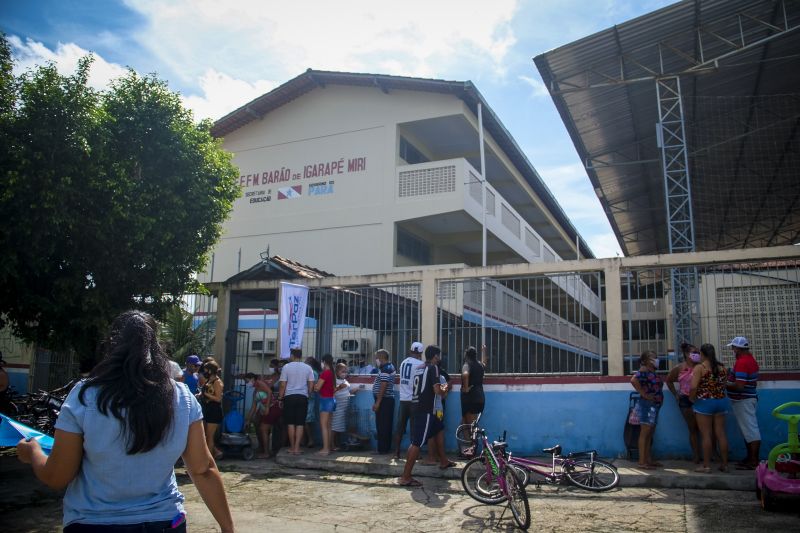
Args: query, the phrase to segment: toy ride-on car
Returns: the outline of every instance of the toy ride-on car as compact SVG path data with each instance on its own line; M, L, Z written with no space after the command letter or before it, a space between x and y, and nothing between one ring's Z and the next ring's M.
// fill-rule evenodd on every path
M771 414L775 417L788 422L788 442L777 445L770 452L767 461L762 461L756 469L757 491L763 510L770 510L776 507L776 501L785 497L800 497L800 441L798 437L798 422L800 422L800 413L794 414L783 413L783 411L793 408L800 409L800 402L789 402L775 408Z

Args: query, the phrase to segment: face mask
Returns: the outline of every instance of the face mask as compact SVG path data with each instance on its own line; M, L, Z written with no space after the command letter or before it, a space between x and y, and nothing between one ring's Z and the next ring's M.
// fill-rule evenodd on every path
M376 359L375 362L375 366L379 368L382 366L381 361Z
M688 355L692 362L696 363L700 363L701 361L701 356L699 353L693 352Z
M338 374L337 377L339 379L345 379L347 375L348 374L341 373L343 374Z
M659 368L659 362L660 364L659 358L655 358L653 361L653 364L656 369Z

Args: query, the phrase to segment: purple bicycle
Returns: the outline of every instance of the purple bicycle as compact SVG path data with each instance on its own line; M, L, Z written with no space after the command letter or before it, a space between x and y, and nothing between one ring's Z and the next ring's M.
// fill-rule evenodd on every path
M619 482L619 475L616 467L605 461L598 459L595 451L576 452L562 457L560 445L542 450L551 455L551 461L546 463L530 459L515 457L507 449L505 439L490 444L485 437L481 438L484 450L482 454L466 463L461 474L462 484L467 493L476 500L488 504L501 503L504 499L486 465L485 459L486 447L491 448L494 455L501 456L515 474L522 485L527 486L531 481L531 473L543 477L546 483L553 484L568 482L582 489L596 492L607 491L617 486ZM466 444L476 444L478 436L485 433L478 425L480 415L473 424L459 426L456 435L458 440Z
M521 529L526 530L530 527L531 518L528 498L521 477L521 469L511 465L506 461L505 447L506 443L496 441L490 444L484 430L476 426L471 435L482 440L483 446L481 455L471 460L477 467L469 471L477 476L469 482L465 481L466 466L462 472L462 484L467 493L479 502L495 505L507 501L515 521Z

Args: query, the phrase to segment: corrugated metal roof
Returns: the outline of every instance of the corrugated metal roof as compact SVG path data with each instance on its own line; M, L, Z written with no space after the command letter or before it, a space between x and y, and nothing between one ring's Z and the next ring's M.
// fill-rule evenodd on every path
M656 137L658 110L654 76L681 74L695 214L719 205L718 195L730 188L731 157L735 159L737 179L753 179L742 198L728 193L725 211L740 215L704 219L699 227L695 215L696 249L701 250L784 244L796 242L800 225L794 188L790 185L783 200L771 186L776 183L791 184L797 170L798 137L791 121L777 121L769 133L774 142L786 144L784 150L777 150L774 157L784 168L758 186L759 176L746 177L746 169L755 157L756 139L747 116L740 130L731 127L731 135L741 135L742 141L733 149L698 161L695 150L702 148L703 126L720 117L710 117L700 103L704 97L743 97L787 94L796 96L800 87L800 30L800 2L767 0L686 0L578 40L534 58L582 160L626 256L668 252L668 247L663 177ZM772 210L749 209L753 199L767 199ZM742 49L742 41L747 44L782 33L765 44ZM696 66L715 57L722 57L716 64ZM768 224L762 224L764 217L776 217Z
M229 278L225 283L229 284L240 281L283 279L295 279L299 278L312 279L317 279L334 276L328 272L276 255L270 257L266 260L258 263L247 269Z
M573 242L580 235L536 170L476 87L469 81L453 81L373 74L321 71L309 69L304 73L246 104L218 120L212 127L212 135L222 137L255 120L259 120L272 111L314 89L328 85L373 86L386 92L393 90L407 90L450 94L462 99L475 115L479 101L483 106L484 127L511 160ZM580 237L581 256L589 258L595 257L585 240Z

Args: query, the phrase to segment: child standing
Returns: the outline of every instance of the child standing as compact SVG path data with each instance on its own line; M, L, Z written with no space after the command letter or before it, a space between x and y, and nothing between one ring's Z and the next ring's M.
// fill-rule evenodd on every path
M346 378L347 376L347 366L341 362L336 365L336 383L335 396L336 405L331 424L331 428L333 435L333 441L334 449L338 451L341 446L341 435L345 433L347 429L346 424L351 391L350 390L350 385ZM339 444L336 443L338 436Z

